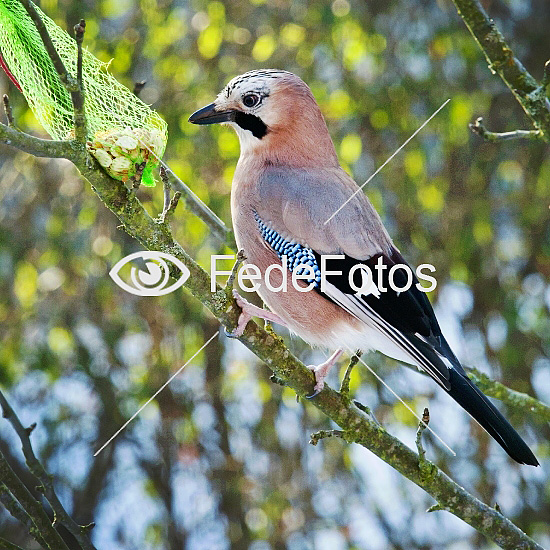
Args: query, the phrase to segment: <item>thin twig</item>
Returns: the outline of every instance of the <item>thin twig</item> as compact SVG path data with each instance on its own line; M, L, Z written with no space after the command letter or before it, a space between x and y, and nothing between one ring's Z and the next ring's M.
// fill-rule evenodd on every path
M0 390L0 404L2 408L4 418L8 420L14 429L20 439L27 466L31 472L41 484L43 488L43 494L48 501L54 513L54 523L59 523L65 526L77 540L83 550L95 550L95 548L83 531L81 527L71 518L62 505L58 498L53 485L53 479L46 471L43 466L34 453L30 439L30 434L34 428L34 426L25 429L12 408Z
M129 179L132 183L132 187L133 189L137 189L140 187L142 178L143 172L147 163L147 161L143 162L135 165L136 170L134 175Z
M167 172L163 165L160 168L160 175L163 185L164 195L163 210L158 219L160 223L168 223L170 218L173 216L182 194L177 190L171 199L170 194L171 188Z
M429 479L437 474L437 467L431 462L425 458L426 452L422 444L422 439L423 433L428 427L430 416L428 408L424 408L422 418L418 426L416 437L416 445L418 453L418 466L421 476L425 479Z
M428 408L425 408L423 414L421 421L419 422L416 437L416 445L419 457L419 463L425 462L425 451L422 444L422 435L424 431L428 426L430 418Z
M3 96L3 106L7 121L10 128L15 128L14 119L12 109L10 104L9 97L6 93Z
M84 88L83 83L83 63L82 44L83 42L86 24L84 19L81 19L79 23L74 27L75 34L75 38L77 45L77 82L79 89L83 92Z
M344 432L341 430L321 430L311 434L309 443L314 446L316 446L320 440L332 437L344 438Z
M0 538L0 550L24 550L24 549L17 545L8 541L1 537Z
M206 223L211 230L213 234L232 248L236 248L233 233L225 224L197 195L170 169L166 163L159 158L158 160L161 167L164 168L171 178L170 182L172 187L176 191L180 191L188 209Z
M83 57L82 46L86 24L84 19L81 19L79 23L74 28L77 47L77 78L78 92L74 97L72 91L73 100L75 131L75 138L82 143L86 143L87 133L87 124L85 114L85 93L83 79Z
M453 0L459 14L467 26L486 58L492 71L498 74L514 95L532 122L536 130L540 130L543 135L539 136L548 143L550 139L550 103L546 96L545 86L541 86L516 57L492 19L487 14L479 0Z
M362 350L357 350L353 356L352 356L348 365L341 383L340 389L340 393L349 400L350 384L351 373L353 369L358 362L362 354Z
M502 141L516 139L521 139L538 140L543 138L542 130L520 130L498 133L487 130L483 123L482 117L478 117L474 123L469 124L469 128L475 133L487 141L492 142Z
M31 517L23 508L4 483L0 483L0 501L12 516L15 519L21 523L25 527L27 531L42 547L46 547L46 544L36 527Z
M52 62L59 77L66 90L70 93L74 113L75 135L76 140L84 144L86 141L87 128L84 106L84 97L83 90L80 86L78 80L71 75L67 70L60 56L55 47L44 23L30 0L19 0L33 21L49 57ZM83 40L84 27L81 20L79 32L77 34L77 42L79 34ZM82 55L81 45L80 43L78 57Z
M163 183L164 198L163 209L163 214L168 210L170 202L170 194L171 188L170 183L166 169L164 166L161 166L159 171L162 183Z
M246 258L245 251L242 249L238 251L236 256L236 260L231 272L226 282L225 289L227 296L232 296L232 291L234 286L234 282L238 272L239 268Z
M169 223L170 220L174 214L178 204L181 197L181 192L177 191L170 200L166 210L163 211L160 218L160 222L165 224Z
M33 525L30 529L30 534L49 550L69 550L67 546L59 534L53 526L42 506L33 496L12 469L2 453L0 451L0 483L6 486L12 494L19 502L21 506L32 519Z
M78 83L67 71L60 56L53 43L44 23L35 8L33 3L29 0L19 0L19 1L25 9L32 20L41 38L49 57L52 62L59 77L66 89L71 92L78 92Z

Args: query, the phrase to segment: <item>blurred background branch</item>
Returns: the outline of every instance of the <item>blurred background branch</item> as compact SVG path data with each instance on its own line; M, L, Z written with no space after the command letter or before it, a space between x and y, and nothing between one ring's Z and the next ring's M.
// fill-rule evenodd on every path
M47 514L41 503L34 499L22 482L13 471L9 471L6 460L2 455L0 461L3 473L1 482L4 487L3 493L8 500L13 499L7 506L11 513L24 524L37 541L45 550L70 549L55 528L60 525L67 529L78 543L78 548L85 550L95 550L87 534L94 525L80 526L75 523L63 507L55 491L52 478L46 471L35 455L30 440L30 436L37 424L25 428L1 391L0 393L0 405L2 409L2 415L12 426L20 440L27 466L38 484L37 491L42 494L49 504L53 513L53 522L49 521Z
M483 392L487 395L498 399L508 406L519 412L526 414L530 414L540 422L550 422L550 406L522 392L518 392L507 387L500 382L492 379L484 373L474 368L467 368L468 375Z
M67 528L77 541L82 550L95 550L86 533L92 526L83 527L76 524L63 507L55 491L52 478L46 471L43 466L37 458L32 447L30 436L37 424L33 424L29 427L25 428L8 402L2 392L0 392L0 405L2 409L2 415L12 426L21 442L23 452L27 466L39 485L39 492L42 493L50 505L54 516L53 525L59 524ZM9 485L5 482L8 489L12 490Z
M491 71L499 75L511 91L530 119L537 130L531 133L519 130L514 132L507 133L506 137L500 136L501 139L533 137L539 137L548 143L550 139L550 103L547 98L546 91L548 84L548 66L545 62L543 79L540 84L529 72L517 58L492 19L490 19L479 0L453 0L459 14L462 18L487 59ZM481 132L482 137L489 140L494 140L498 134L490 132ZM471 128L479 134L480 124Z

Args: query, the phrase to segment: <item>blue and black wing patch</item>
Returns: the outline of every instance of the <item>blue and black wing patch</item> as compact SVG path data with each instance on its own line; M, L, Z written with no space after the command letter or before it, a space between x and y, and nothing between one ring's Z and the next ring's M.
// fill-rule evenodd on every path
M278 232L271 228L262 221L256 212L253 213L261 235L264 240L276 253L281 261L286 255L288 271L292 272L296 269L296 274L301 275L305 272L312 273L312 277L303 280L309 284L313 283L314 288L320 288L321 276L319 265L315 254L312 249L300 244L282 237ZM311 270L307 268L297 266L310 266Z

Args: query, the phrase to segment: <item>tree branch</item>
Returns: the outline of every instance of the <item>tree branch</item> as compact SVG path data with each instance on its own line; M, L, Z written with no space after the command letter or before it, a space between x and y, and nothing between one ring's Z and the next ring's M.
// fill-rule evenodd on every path
M88 537L85 530L74 521L65 510L58 498L53 485L53 479L46 471L34 453L30 439L30 435L35 426L25 429L19 419L1 391L0 392L0 406L2 407L3 417L9 421L20 439L22 445L22 449L28 468L41 485L41 490L48 501L54 513L54 524L58 523L63 525L75 538L83 550L95 550Z
M77 93L79 92L78 83L67 71L59 54L56 49L43 21L30 0L18 0L25 9L32 20L41 38L47 52L61 81L68 91Z
M18 0L25 9L32 20L41 38L45 48L61 81L65 88L70 94L74 113L75 135L76 140L82 143L86 143L87 131L87 127L84 107L84 96L82 83L73 77L66 69L63 62L56 49L43 21L30 0ZM82 43L85 24L82 19L77 31L75 27L78 52L77 65L80 64L80 77L82 68Z
M13 114L8 95L4 93L3 98L3 106L7 121L10 128L14 128L15 126Z
M493 142L517 139L522 139L535 140L542 139L543 135L540 130L518 130L500 133L496 132L492 132L486 129L483 123L483 117L478 117L473 124L469 124L469 128L475 133L487 141Z
M74 153L75 149L84 149L77 143L66 141L59 141L43 139L35 137L0 123L0 143L14 146L18 149L37 157L56 158L67 158Z
M550 143L550 104L546 96L547 71L545 68L545 78L540 85L515 56L494 23L487 15L479 0L453 0L459 14L464 21L489 63L490 70L499 75L512 92L540 134L540 138Z
M25 527L28 533L32 535L43 548L48 548L46 543L40 534L28 513L23 508L4 483L0 483L0 501L5 506L9 513Z
M469 376L480 389L487 395L498 399L508 406L512 408L526 413L532 415L541 421L550 422L550 406L526 394L509 388L500 382L492 379L488 376L475 368L466 368Z
M29 526L29 533L47 550L69 550L67 546L50 521L41 504L35 499L27 488L17 476L1 452L0 453L0 483L9 489L10 492L19 503L31 519L33 525ZM13 508L9 511L12 512Z
M23 550L21 547L6 540L0 537L0 550Z
M86 143L87 137L87 123L85 113L85 93L83 81L83 57L82 46L86 24L84 19L81 19L80 23L74 26L75 34L75 39L77 46L77 84L78 90L71 93L74 112L75 134L76 140L82 143Z

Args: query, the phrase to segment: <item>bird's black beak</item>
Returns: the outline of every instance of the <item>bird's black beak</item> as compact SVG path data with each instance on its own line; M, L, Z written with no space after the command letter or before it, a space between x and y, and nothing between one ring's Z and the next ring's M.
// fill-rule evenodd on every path
M211 103L192 114L188 120L192 123L201 125L233 121L235 120L235 115L236 111L232 110L221 111L217 111L215 103Z

